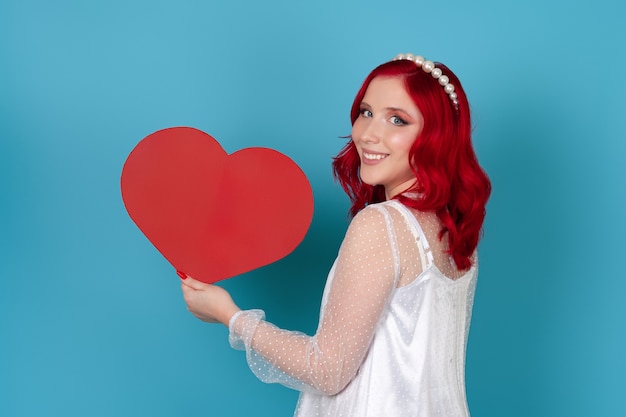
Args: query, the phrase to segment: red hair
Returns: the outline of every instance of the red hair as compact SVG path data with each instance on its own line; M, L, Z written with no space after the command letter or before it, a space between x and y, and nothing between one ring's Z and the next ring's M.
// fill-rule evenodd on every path
M361 102L370 83L375 77L398 77L403 79L408 93L422 114L424 124L409 153L412 168L417 180L414 186L407 191L420 193L417 199L401 193L393 197L407 206L423 211L434 211L444 225L438 237L448 234L449 252L460 270L467 270L472 264L471 258L478 244L485 215L485 207L491 192L491 184L486 174L480 166L471 143L471 123L469 103L460 82L454 73L443 64L435 63L454 85L458 100L458 110L437 80L417 66L413 61L398 60L381 64L369 74L355 97L351 111L351 121L353 125L359 115ZM360 160L355 146L351 140L332 161L333 174L347 194L352 204L350 213L352 217L367 205L385 200L385 191L381 185L372 186L362 182L359 174Z

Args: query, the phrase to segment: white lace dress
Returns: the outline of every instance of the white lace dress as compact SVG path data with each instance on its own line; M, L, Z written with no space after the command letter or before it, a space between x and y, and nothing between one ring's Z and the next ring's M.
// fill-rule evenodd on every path
M250 368L263 382L277 382L301 391L295 415L300 417L333 416L379 417L384 416L464 417L469 416L465 393L465 352L477 274L476 261L472 268L464 273L456 270L443 250L432 250L428 240L440 246L448 243L437 240L439 225L435 215L415 212L394 200L368 206L353 219L328 278L323 297L318 329L314 336L280 329L264 320L264 313L258 309L238 312L230 321L230 343L235 348L245 350Z

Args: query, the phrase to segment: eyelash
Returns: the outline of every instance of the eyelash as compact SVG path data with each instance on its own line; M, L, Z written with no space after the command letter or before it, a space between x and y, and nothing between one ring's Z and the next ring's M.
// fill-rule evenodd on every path
M409 124L407 121L396 115L394 115L390 117L391 123L395 126L404 126ZM359 112L360 116L365 117L372 117L372 112L368 109L362 108ZM392 121L394 120L398 121L396 122Z
M408 124L405 120L397 116L392 116L391 119L395 119L400 123L395 123L393 122L391 123L397 126L403 126Z

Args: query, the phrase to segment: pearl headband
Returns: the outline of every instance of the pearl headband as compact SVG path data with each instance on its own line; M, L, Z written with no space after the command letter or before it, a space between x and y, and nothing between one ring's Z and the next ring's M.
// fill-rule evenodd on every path
M444 75L441 69L436 67L435 66L434 62L427 60L423 57L414 55L409 53L410 54L399 54L393 58L393 61L402 60L408 60L413 62L425 72L431 74L433 78L437 79L439 83L444 89L444 90L449 97L455 109L458 111L458 99L454 85L449 82L448 76Z

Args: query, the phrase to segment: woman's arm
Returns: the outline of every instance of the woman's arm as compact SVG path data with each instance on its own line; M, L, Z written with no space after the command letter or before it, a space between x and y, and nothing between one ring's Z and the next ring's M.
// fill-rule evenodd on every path
M328 300L322 311L320 324L315 335L311 337L300 333L282 330L263 320L263 313L258 310L237 312L230 322L231 342L232 346L246 349L250 368L264 382L279 382L296 389L304 390L308 387L331 395L339 392L354 378L366 354L377 325L391 292L396 285L399 274L399 269L394 240L388 215L375 207L368 207L360 212L352 221L341 247L335 267L335 275L327 296Z

